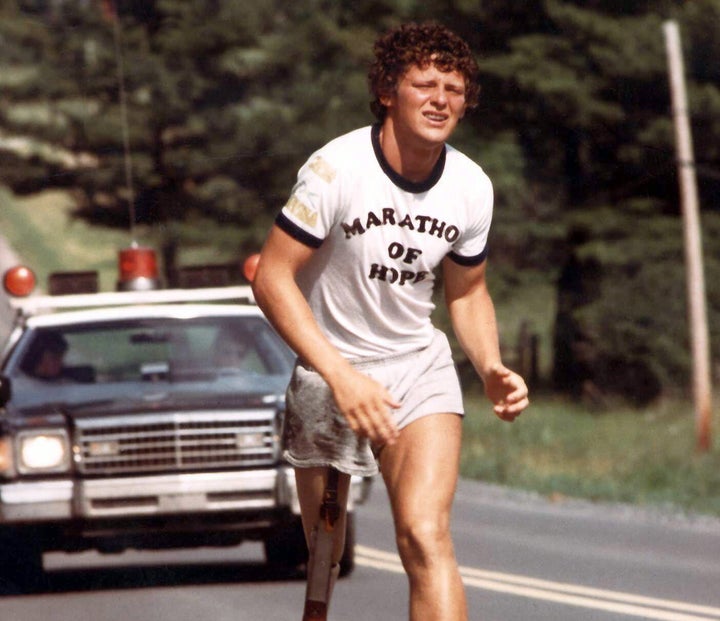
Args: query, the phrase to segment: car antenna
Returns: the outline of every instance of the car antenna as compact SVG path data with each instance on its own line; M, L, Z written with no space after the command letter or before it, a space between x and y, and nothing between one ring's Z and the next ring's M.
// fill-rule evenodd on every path
M118 12L114 0L104 0L103 7L106 18L112 23L114 46L119 95L124 160L125 178L128 195L128 206L131 247L138 246L135 236L135 197L130 146L127 107L127 97L125 83L125 76L122 49L122 31Z

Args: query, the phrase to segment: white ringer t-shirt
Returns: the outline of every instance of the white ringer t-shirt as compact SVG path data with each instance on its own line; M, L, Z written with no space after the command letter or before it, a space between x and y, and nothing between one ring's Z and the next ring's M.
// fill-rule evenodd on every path
M487 239L492 216L493 194L490 179L477 164L448 144L429 179L420 183L411 182L398 175L385 160L379 144L379 125L356 130L335 139L314 153L300 170L290 198L276 219L276 224L294 238L316 250L298 277L298 283L320 326L331 342L347 358L369 357L400 354L420 349L430 344L434 331L430 317L433 308L432 293L435 277L433 271L447 255L460 265L477 265L485 261Z

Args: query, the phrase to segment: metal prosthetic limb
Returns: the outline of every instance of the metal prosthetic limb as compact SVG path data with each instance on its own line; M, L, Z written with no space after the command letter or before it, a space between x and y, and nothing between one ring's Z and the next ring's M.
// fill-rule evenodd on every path
M338 486L339 474L336 469L330 468L321 506L319 519L312 531L310 539L306 594L303 621L326 621L332 591L339 572L339 565L332 563L336 524L340 516L340 507L338 503Z

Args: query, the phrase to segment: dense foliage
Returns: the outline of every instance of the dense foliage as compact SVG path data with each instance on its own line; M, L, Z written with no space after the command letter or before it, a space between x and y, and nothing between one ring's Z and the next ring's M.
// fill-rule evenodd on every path
M499 295L515 296L533 313L534 300L523 298L516 284L532 279L557 282L557 318L554 342L554 376L557 386L580 394L619 393L642 404L666 389L687 384L688 365L681 224L662 22L672 18L681 24L706 242L708 293L715 360L720 354L720 268L717 236L720 187L720 39L720 0L672 1L529 0L525 2L449 0L243 0L0 0L0 155L3 183L22 194L53 185L75 189L81 216L109 226L128 227L130 210L136 222L154 223L164 231L165 259L171 266L177 245L206 243L211 229L217 245L234 252L257 247L291 186L298 166L312 150L336 134L370 122L365 76L373 39L385 28L404 20L438 19L461 33L478 53L482 74L481 107L464 122L453 143L482 164L494 180L498 202L491 248ZM130 184L123 156L125 137L132 153ZM123 125L122 95L127 102L127 126Z

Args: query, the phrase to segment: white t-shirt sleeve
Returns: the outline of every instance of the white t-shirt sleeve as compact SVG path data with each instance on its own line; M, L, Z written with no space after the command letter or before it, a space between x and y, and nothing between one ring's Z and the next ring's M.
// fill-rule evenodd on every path
M467 225L448 256L458 264L467 266L478 265L484 261L487 255L487 245L493 210L493 190L491 180L483 172L476 192L471 192L466 202Z
M336 222L338 210L341 203L339 174L336 168L328 162L321 152L317 152L305 163L298 173L297 181L286 204L276 219L276 223L286 232L302 243L315 248L320 246Z

